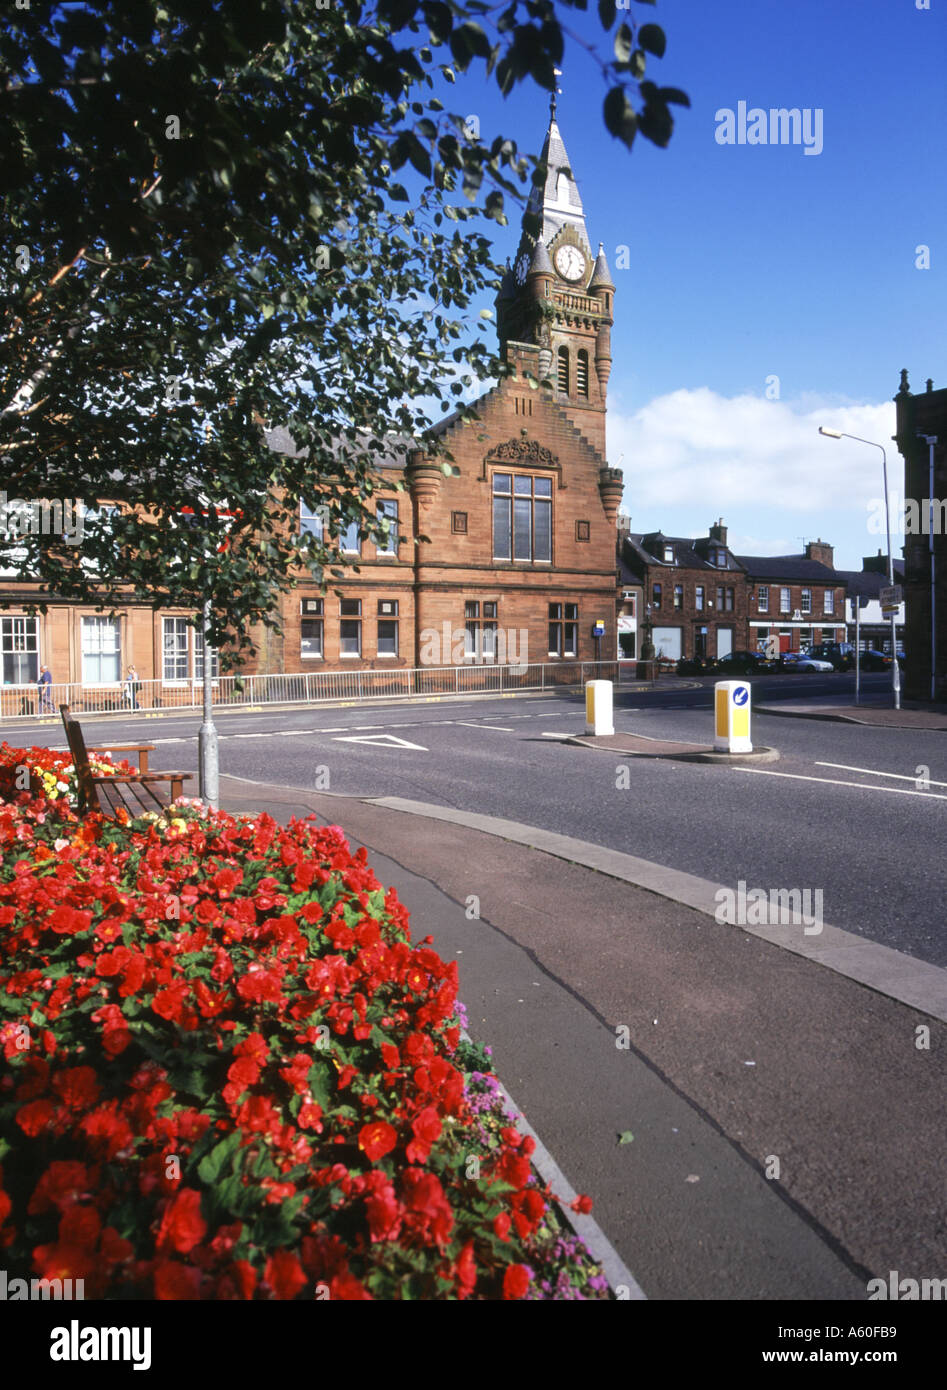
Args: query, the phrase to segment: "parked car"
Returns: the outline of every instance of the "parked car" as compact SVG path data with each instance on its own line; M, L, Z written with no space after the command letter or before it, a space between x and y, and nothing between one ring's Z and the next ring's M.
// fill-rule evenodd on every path
M741 650L732 652L727 656L717 660L715 667L716 671L721 674L746 676L768 672L774 669L774 663L759 653Z
M835 670L831 662L814 657L806 653L797 653L787 652L782 654L780 661L781 668L790 673L829 673Z
M861 671L887 671L891 669L892 659L890 655L873 649L868 649L861 654L860 663ZM899 667L903 670L905 666L904 652L898 652L898 659Z
M714 664L705 658L695 657L682 657L677 664L677 674L695 676L712 674L714 670Z
M828 661L834 670L845 672L854 669L855 663L855 647L849 643L827 642L814 645L809 648L807 655L818 660Z

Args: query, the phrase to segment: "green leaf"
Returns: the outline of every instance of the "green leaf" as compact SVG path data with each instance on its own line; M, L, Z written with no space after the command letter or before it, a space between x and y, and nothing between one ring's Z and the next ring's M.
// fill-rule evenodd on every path
M633 1142L634 1136L630 1130L626 1130L619 1133L618 1140L619 1146L629 1144Z
M616 15L616 0L598 0L598 13L603 29L609 31L614 23Z
M650 23L641 27L638 34L638 42L640 47L660 58L664 55L666 48L666 37L661 27L655 24Z
M610 133L620 139L630 148L635 136L636 124L636 116L625 89L621 87L615 87L610 90L605 99L603 108L605 124Z
M209 1185L213 1185L217 1183L225 1167L229 1167L233 1158L241 1147L241 1133L236 1130L215 1146L201 1161L198 1166L198 1175L201 1181Z
M614 51L616 59L622 63L628 63L633 47L633 37L631 28L627 22L623 22L616 33L614 41Z

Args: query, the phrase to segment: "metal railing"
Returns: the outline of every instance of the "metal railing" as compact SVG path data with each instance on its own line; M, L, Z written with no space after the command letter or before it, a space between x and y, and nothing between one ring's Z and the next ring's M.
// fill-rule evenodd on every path
M219 676L213 683L214 706L241 707L347 701L358 702L382 698L580 688L590 679L634 680L635 661L565 661L522 665L466 664L438 667L314 671L291 673ZM121 681L110 684L54 683L44 688L33 685L0 685L0 721L58 716L60 704L67 703L74 714L112 714L119 717L138 711L198 710L203 702L201 681L173 682L144 680L137 682L132 698Z

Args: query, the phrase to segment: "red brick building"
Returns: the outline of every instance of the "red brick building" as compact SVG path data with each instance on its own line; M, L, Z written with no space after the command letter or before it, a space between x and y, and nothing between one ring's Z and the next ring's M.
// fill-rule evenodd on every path
M747 588L745 572L727 545L727 528L719 521L710 527L706 538L669 537L659 531L644 535L628 534L622 538L620 556L623 581L638 581L643 588L643 607L638 626L650 618L655 654L662 659L696 658L711 661L747 646Z
M846 576L834 568L834 548L819 540L806 543L804 555L775 557L757 556L736 557L746 573L747 593L748 649L755 651L768 636L778 635L781 651L799 652L821 642L846 641Z

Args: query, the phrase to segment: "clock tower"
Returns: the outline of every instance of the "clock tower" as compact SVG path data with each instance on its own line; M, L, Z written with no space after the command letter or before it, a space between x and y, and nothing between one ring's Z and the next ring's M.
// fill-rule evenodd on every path
M594 256L587 233L583 205L556 119L556 96L550 100L550 120L540 160L543 181L533 185L513 266L507 269L497 300L497 326L504 357L540 380L572 422L604 458L607 385L611 366L610 330L613 322L614 287L602 244Z

